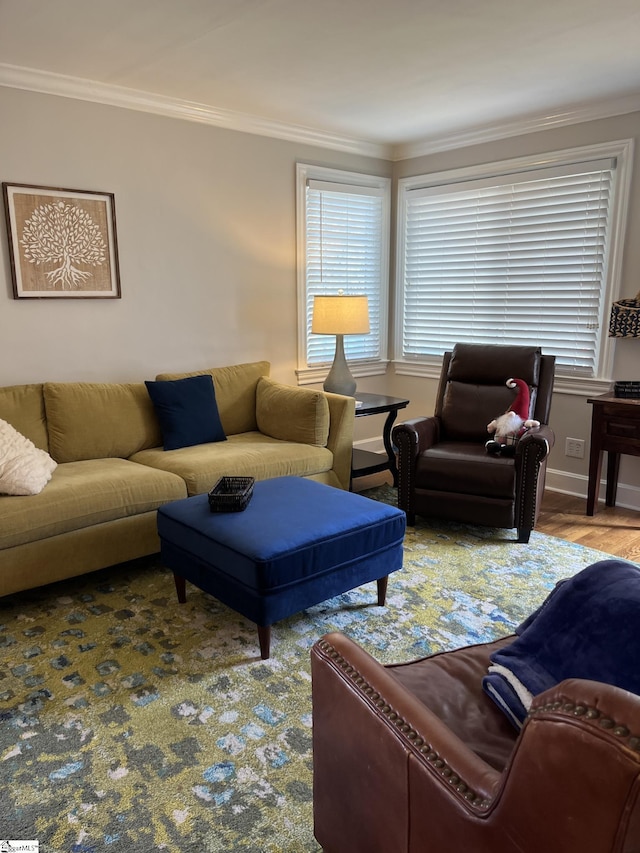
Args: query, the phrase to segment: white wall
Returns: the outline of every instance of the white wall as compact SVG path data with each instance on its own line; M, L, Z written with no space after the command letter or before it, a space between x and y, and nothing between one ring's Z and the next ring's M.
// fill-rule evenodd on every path
M394 166L394 179L457 168L521 156L628 138L636 140L628 223L623 261L622 297L633 297L640 289L640 241L636 238L640 231L640 112L627 115L569 126L402 161ZM590 431L592 407L584 396L555 393L551 413L551 424L556 435L556 445L550 457L547 485L571 493L586 496ZM435 380L396 375L388 379L389 393L410 398L412 402L407 411L407 418L432 413L437 384ZM640 380L640 339L615 339L614 378ZM619 475L618 503L640 509L640 458L623 456ZM564 456L566 436L585 439L586 449L584 461Z
M5 227L0 235L0 385L56 380L139 381L161 372L270 359L274 378L292 384L296 382L295 163L300 161L399 178L527 154L628 137L636 138L636 158L623 269L623 296L634 296L640 287L640 214L640 113L631 114L394 163L107 106L0 87L0 181L115 193L122 293L121 300L13 300ZM564 437L589 438L591 408L584 397L555 394L551 417L558 440L550 461L549 485L586 495L587 462L564 457ZM395 375L391 367L386 377L361 378L358 389L409 397L411 404L400 418L432 413L435 381ZM615 341L615 378L640 380L640 339ZM618 502L640 507L640 459L622 457ZM382 417L357 419L356 439L379 436Z
M385 175L392 173L388 162L108 106L0 87L0 181L115 193L122 296L120 300L13 300L6 231L0 235L0 385L56 380L139 381L163 372L266 359L272 362L272 377L284 382L296 382L295 163L301 161Z

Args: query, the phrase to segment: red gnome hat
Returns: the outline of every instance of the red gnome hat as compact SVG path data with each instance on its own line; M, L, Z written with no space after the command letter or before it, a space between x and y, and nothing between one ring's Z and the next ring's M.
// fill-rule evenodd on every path
M518 388L518 392L516 398L507 411L512 411L521 418L523 422L529 419L530 396L528 384L521 379L517 378L511 378L506 381L506 385L511 388Z

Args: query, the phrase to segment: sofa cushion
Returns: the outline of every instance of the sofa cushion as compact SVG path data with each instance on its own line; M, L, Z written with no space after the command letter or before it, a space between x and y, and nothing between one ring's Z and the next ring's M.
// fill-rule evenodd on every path
M186 482L189 495L202 494L210 490L221 476L252 476L257 480L289 475L305 476L330 471L333 465L333 454L328 448L277 440L256 431L229 436L226 442L188 447L172 451L157 449L144 450L132 455L131 461L168 471L183 478Z
M150 397L154 405L161 427L164 449L167 451L195 445L226 440L219 416L212 377L207 374L177 380L145 382Z
M34 495L39 493L49 481L56 466L55 462L46 451L36 447L33 442L21 434L10 423L0 419L0 494L16 496L21 495Z
M223 367L211 368L185 373L160 374L155 378L160 381L172 380L210 373L213 378L218 409L223 429L227 436L257 430L256 411L256 394L257 384L260 377L269 375L270 363L265 361Z
M154 510L164 503L186 497L185 481L172 474L116 458L73 462L59 465L46 489L37 495L25 497L0 497L0 549L16 546L101 523Z
M325 395L320 391L281 384L262 376L257 383L256 406L257 425L260 432L277 439L319 446L326 446L329 432L329 406Z
M42 384L31 384L4 387L0 388L0 418L8 422L25 437L29 439L40 449L49 451L49 446Z
M44 383L44 396L49 436L50 453L59 463L113 457L126 458L141 449L162 445L160 426L152 403L144 383Z

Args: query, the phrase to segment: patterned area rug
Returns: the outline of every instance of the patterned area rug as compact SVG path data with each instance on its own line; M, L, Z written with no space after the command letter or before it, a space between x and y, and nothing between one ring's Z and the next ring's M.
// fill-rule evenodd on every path
M9 839L39 840L41 851L80 853L171 851L194 853L246 851L253 853L303 853L320 850L313 838L310 647L324 632L343 631L383 662L400 661L506 634L539 604L555 583L607 555L534 532L528 545L514 544L514 532L422 521L406 535L404 568L390 576L386 607L376 607L376 584L370 584L284 620L273 628L271 660L260 661L256 627L189 584L187 603L178 606L172 576L154 557L0 600L0 834ZM384 485L366 494L394 505L395 490Z

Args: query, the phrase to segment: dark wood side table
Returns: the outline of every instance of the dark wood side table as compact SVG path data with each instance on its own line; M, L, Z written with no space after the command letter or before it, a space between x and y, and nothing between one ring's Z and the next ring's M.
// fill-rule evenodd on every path
M395 455L391 441L391 429L399 410L407 407L410 401L406 399L374 394L357 392L356 399L362 403L356 408L355 413L356 417L363 417L378 414L387 414L383 429L383 441L387 456L386 460L380 460L380 454L354 448L352 457L351 474L351 479L388 470L392 472L394 485L397 486L398 474Z
M621 453L640 457L640 399L619 398L610 393L593 398L589 398L587 402L593 405L592 418L587 505L587 516L593 516L596 511L602 463L602 452L607 450L606 506L615 507L620 459Z

